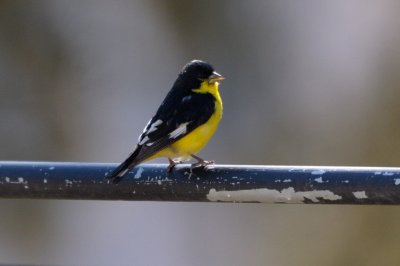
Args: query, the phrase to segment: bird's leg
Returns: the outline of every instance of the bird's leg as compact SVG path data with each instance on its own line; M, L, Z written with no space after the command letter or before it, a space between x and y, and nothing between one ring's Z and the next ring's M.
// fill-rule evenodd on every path
M214 161L207 161L193 154L190 155L190 156L195 159L197 160L197 162L191 165L191 169L198 168L202 168L208 165L213 164L216 162Z
M182 163L182 161L174 161L173 159L169 158L168 157L169 164L167 168L166 169L166 170L168 173L171 172L176 165Z
M172 159L168 158L169 164L167 168L166 169L166 170L168 173L172 171L176 164Z

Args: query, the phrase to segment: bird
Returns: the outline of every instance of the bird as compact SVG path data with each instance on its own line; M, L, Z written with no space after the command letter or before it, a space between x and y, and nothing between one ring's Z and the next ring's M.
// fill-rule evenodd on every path
M214 161L208 161L201 158L196 155L208 142L215 132L222 117L223 111L223 106L219 90L219 85L220 81L225 79L223 76L216 72L211 64L201 60L192 60L183 67L174 83L172 87L159 107L156 113L149 121L142 132L132 153L113 171L109 177L115 184L120 182L126 174L136 166L146 161L161 157L168 157L169 164L165 171L171 172L175 165L183 162L192 158L198 162L191 164L191 169L204 167L214 163Z

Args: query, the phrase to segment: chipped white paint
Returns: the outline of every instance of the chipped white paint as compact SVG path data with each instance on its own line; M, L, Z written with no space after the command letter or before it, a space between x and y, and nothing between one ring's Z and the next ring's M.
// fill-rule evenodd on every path
M145 169L141 167L139 168L138 168L136 173L134 177L134 179L140 179L142 174L144 170Z
M386 176L392 176L395 174L392 172L385 172L381 175Z
M349 180L343 180L342 183L349 183Z
M310 173L313 175L322 175L327 171L321 170L315 170Z
M394 181L396 186L400 184L400 178L395 178Z
M392 176L396 173L385 171L386 172L377 171L373 173L375 174L373 175L379 175L388 176Z
M160 185L162 185L162 181L161 180L157 180L157 184Z
M6 183L15 184L22 184L27 185L28 183L28 182L26 179L25 181L23 177L18 177L16 180L16 181L11 180L9 177L5 177L5 179Z
M292 182L292 180L290 179L286 179L281 182L285 183Z
M323 181L322 177L318 177L320 178L315 178L314 181L316 181L318 183L323 183Z
M365 191L354 191L356 192L352 192L354 196L358 199L364 199L368 198Z
M180 124L175 130L170 133L169 132L169 137L173 139L174 139L187 132L187 126L189 123L190 122L187 122Z
M66 186L72 186L73 184L74 183L70 180L66 179L65 182Z
M47 184L45 183L47 183L47 179L43 179L43 183Z
M29 189L29 186L25 185L24 188L25 189Z
M52 166L48 168L50 170L54 170L55 168L56 167Z
M293 187L289 187L280 191L273 189L267 189L267 188L247 190L229 191L217 191L213 188L209 190L207 197L209 201L241 202L250 202L273 203L304 203L305 200L310 200L315 203L318 203L320 198L327 200L333 201L342 199L342 197L333 193L332 191L327 190L323 190L301 191L296 192Z

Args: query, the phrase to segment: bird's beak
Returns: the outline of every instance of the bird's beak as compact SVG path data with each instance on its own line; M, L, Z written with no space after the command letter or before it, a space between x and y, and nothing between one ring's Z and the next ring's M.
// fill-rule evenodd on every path
M209 84L215 84L213 83L226 79L223 76L214 71L210 77L208 79Z

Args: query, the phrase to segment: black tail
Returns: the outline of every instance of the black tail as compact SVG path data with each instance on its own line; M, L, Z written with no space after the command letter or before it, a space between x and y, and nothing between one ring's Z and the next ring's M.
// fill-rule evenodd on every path
M108 178L111 179L114 184L115 184L119 183L127 172L128 172L138 164L142 161L137 161L137 157L142 147L138 145L135 149L124 162L121 163L111 174Z

